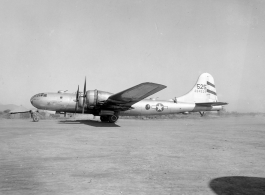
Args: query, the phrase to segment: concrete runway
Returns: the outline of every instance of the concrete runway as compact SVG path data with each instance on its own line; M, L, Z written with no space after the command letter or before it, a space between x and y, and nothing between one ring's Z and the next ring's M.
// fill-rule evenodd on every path
M252 194L265 194L265 117L199 117L194 119L188 118L159 120L143 120L121 119L115 124L102 123L91 120L87 121L81 120L41 120L37 123L30 120L10 119L0 119L0 194L100 194L155 194L159 195L168 194Z

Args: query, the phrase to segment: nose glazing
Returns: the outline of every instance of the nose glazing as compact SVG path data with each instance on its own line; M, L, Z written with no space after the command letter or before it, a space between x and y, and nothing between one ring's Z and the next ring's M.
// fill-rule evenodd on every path
M34 103L34 99L36 95L32 96L30 100L31 104L35 107Z

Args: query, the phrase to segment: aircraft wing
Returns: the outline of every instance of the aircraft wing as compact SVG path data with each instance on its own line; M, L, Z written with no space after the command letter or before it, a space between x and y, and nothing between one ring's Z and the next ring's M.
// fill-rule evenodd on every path
M22 113L26 113L32 111L23 107L17 107L19 108L12 109L9 113L11 114Z
M149 82L145 82L120 92L112 95L106 100L105 104L111 105L117 105L130 106L155 93L165 88L166 88L166 86L159 84Z
M207 102L203 103L195 103L197 107L198 106L204 106L208 107L215 106L226 105L229 103L221 102Z

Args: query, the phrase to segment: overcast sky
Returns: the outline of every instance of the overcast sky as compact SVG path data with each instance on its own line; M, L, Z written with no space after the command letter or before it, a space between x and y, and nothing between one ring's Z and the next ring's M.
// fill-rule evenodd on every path
M168 87L153 96L162 99L168 99L183 95L191 89L201 73L208 72L214 76L219 101L228 102L227 111L238 111L265 112L265 1L251 0L221 0L172 0L156 1L152 0L140 1L111 0L101 1L55 0L51 1L25 0L0 0L0 104L16 104L31 108L29 100L34 94L42 92L55 92L62 90L76 91L78 83L82 89L85 76L87 77L87 89L97 89L115 93L145 81L163 84Z

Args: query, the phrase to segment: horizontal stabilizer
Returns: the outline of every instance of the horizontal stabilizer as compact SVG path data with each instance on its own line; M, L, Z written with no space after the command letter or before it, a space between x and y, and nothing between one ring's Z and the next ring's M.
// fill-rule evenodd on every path
M208 107L215 106L226 105L229 103L221 102L207 102L203 103L195 103L197 107L198 106L204 106Z

